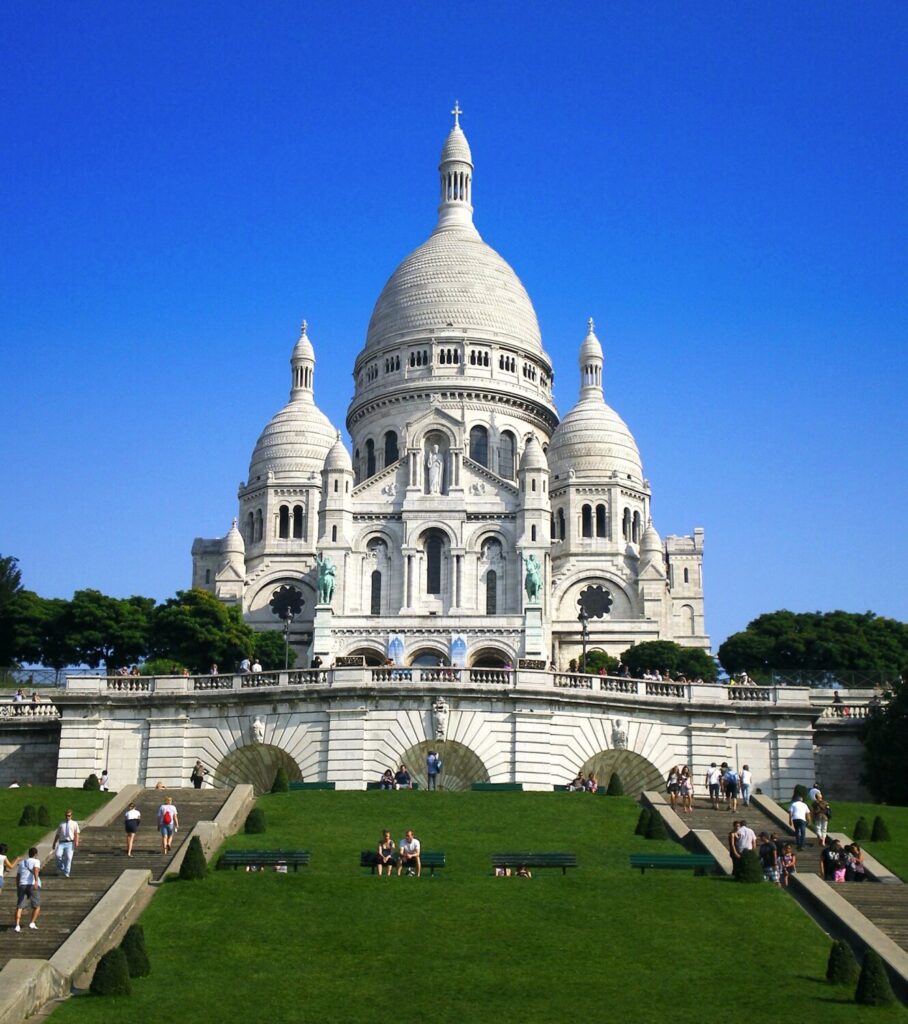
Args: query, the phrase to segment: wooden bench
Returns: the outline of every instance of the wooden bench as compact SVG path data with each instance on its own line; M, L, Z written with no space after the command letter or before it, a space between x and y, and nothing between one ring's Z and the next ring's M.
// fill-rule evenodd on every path
M336 784L333 782L290 782L288 787L290 791L309 790L335 790Z
M446 867L446 859L444 851L424 851L420 853L421 866L423 870L428 869L430 876L434 876L435 870ZM360 867L370 867L372 875L376 872L378 856L376 850L362 850L360 857Z
M293 871L297 871L299 866L309 866L311 855L309 851L291 850L229 850L221 855L218 864L219 869L246 867L273 867L279 865L293 866Z
M523 783L504 783L476 782L471 785L471 791L505 791L510 792L519 791L523 791Z
M546 853L534 852L512 852L510 853L492 853L491 858L493 868L516 869L522 866L530 868L560 868L565 876L568 868L577 868L576 854L565 852L550 852Z
M658 869L692 870L699 873L715 869L717 865L715 860L710 854L656 854L636 853L630 855L630 867L639 868L643 874L647 868Z

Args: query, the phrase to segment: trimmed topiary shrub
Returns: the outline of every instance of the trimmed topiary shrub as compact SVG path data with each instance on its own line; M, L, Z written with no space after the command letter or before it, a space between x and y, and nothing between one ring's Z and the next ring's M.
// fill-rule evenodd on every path
M37 814L35 806L30 804L23 806L18 825L23 826L33 825L37 824Z
M39 805L37 812L37 824L43 827L51 827L51 819L47 807L44 805Z
M286 769L283 767L278 767L271 790L272 793L285 793L289 791L289 781Z
M621 796L625 795L624 789L620 777L617 773L613 773L610 778L606 792L606 795L611 796Z
M122 948L117 947L105 953L101 958L96 968L90 987L91 992L96 995L106 996L111 995L131 995L131 986L127 958Z
M759 883L763 881L763 869L757 853L753 850L746 850L734 861L733 870L733 875L736 881L744 883Z
M259 808L254 808L250 812L245 821L244 830L246 834L260 834L266 832L266 821L264 811Z
M873 823L871 837L871 841L875 842L890 841L891 837L888 828L881 816L876 816Z
M865 954L863 964L855 992L855 1002L862 1005L888 1005L894 1003L895 999L885 967L881 958L875 951L868 949Z
M649 822L647 826L646 837L649 840L667 839L668 837L662 817L657 811L652 809Z
M649 806L643 806L640 812L634 834L646 837L652 812Z
M139 924L133 924L128 929L121 943L120 947L125 954L128 966L128 973L131 978L147 976L150 972L150 964L145 943L143 927Z
M92 772L83 783L82 790L99 791L100 789L100 782L98 776Z
M792 797L792 801L800 799L806 803L808 802L808 788L805 786L800 784L795 786Z
M199 837L194 835L190 840L186 853L179 870L179 876L181 880L199 880L207 877L207 865Z
M849 944L843 940L835 940L832 944L827 966L826 978L831 984L846 985L852 985L857 981L860 971L859 965Z
M865 817L860 815L855 825L852 836L855 841L865 840L870 839L871 834L871 830Z

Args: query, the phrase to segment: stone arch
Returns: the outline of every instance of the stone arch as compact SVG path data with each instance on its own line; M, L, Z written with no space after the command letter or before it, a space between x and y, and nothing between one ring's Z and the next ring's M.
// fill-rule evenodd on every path
M445 534L448 539L450 545L455 547L459 546L457 535L451 526L442 520L425 520L414 523L405 545L411 547L418 547L422 544L425 534L432 530L437 530Z
M236 748L225 756L209 777L215 787L231 787L241 784L252 784L257 795L269 792L273 784L278 769L282 767L286 770L289 781L303 781L302 773L296 761L285 751L275 745L254 743Z
M588 759L580 769L586 777L591 770L596 775L600 788L604 789L608 784L612 774L618 774L626 795L636 797L645 790L655 790L661 793L663 786L663 775L650 761L638 753L624 749L602 750Z
M470 668L502 668L507 663L514 664L514 653L503 646L499 646L493 643L485 643L470 654Z
M553 605L556 610L556 617L576 620L578 610L576 602L580 592L590 585L602 585L611 592L615 600L609 616L618 619L625 617L621 615L621 602L624 602L634 617L641 615L641 604L637 595L620 579L606 571L592 571L587 569L574 574L558 583L553 594Z
M263 579L257 582L256 589L250 594L245 603L245 611L252 612L266 610L270 615L269 603L274 590L283 585L293 586L302 591L304 599L303 614L299 617L299 621L310 620L314 611L317 595L315 585L309 575L303 576L282 569L270 574ZM275 623L280 624L276 618Z
M428 642L420 642L420 644L407 654L407 665L429 667L429 658L437 658L436 664L445 666L449 665L449 654L446 648L439 644ZM417 659L425 659L421 661Z
M424 450L427 439L433 434L437 433L445 436L449 448L460 448L458 433L451 425L440 420L433 420L424 423L415 431L408 443L412 447L418 447Z
M387 659L387 656L383 648L373 645L360 643L345 653L345 656L362 656L365 660L366 666L376 667L384 665Z
M427 786L426 758L430 750L437 752L442 759L442 772L438 779L438 788L453 791L469 790L473 782L489 782L490 778L488 770L479 756L471 749L465 745L455 741L445 740L428 740L415 744L402 753L399 763L407 765L412 778L424 790Z

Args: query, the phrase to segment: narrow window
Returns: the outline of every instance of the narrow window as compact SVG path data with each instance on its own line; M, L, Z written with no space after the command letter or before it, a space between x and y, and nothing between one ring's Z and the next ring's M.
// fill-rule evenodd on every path
M556 537L556 520L555 515L553 512L550 519L550 539L555 541Z
M593 536L592 525L592 511L591 506L586 504L582 506L582 513L581 536L585 538L590 538Z
M366 476L370 477L374 475L376 471L375 445L373 440L369 439L366 443Z
M426 592L430 595L441 595L441 568L443 541L439 535L433 533L428 536L425 546L426 560Z
M263 540L263 513L261 509L256 510L255 529L255 539L257 543Z
M596 506L596 536L603 538L607 536L606 514L606 508L604 504L600 504Z
M211 570L206 568L205 575L205 585L209 585L211 581Z
M622 526L622 530L623 538L628 542L631 538L631 514L629 509L625 508L623 513Z
M303 539L303 507L297 504L293 509L293 539Z
M634 512L632 524L632 539L634 543L638 543L640 539L641 525L641 518L639 512Z
M497 572L491 569L486 572L486 614L491 615L497 614Z
M470 432L470 456L473 461L478 463L483 466L488 467L488 432L486 428L482 426L474 426Z
M332 542L337 542L337 526L333 524L331 536Z
M371 574L371 588L370 611L371 615L376 616L381 615L381 596L382 580L380 570L376 569Z
M339 482L335 478L334 483L334 492L338 494L339 488Z
M531 525L531 541L535 542L537 539L537 529L536 525Z
M399 456L397 436L394 431L387 431L384 438L384 451L385 457L384 462L386 467L399 460Z
M290 535L289 507L282 505L279 510L279 527L278 534L280 539L287 539Z
M564 541L566 537L566 520L564 508L558 508L558 539Z
M689 572L688 568L684 568L683 573L684 571L684 583L688 583L689 581Z
M255 538L254 525L254 516L252 512L249 512L246 520L246 542L249 544L254 543Z
M515 463L516 439L510 431L506 431L501 434L499 446L499 466L498 471L500 476L506 479L514 479Z

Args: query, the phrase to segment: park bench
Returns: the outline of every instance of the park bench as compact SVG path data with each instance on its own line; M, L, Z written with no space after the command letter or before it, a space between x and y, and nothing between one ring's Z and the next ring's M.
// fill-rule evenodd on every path
M290 782L288 786L290 791L309 790L335 790L336 784L333 782Z
M381 790L381 783L377 781L371 781L366 784L366 790ZM413 790L417 790L420 789L419 782L413 781L410 788Z
M529 868L560 868L565 876L568 868L577 868L576 854L567 852L510 852L508 853L492 853L491 858L493 868L516 869L523 865Z
M219 859L218 867L222 869L244 867L272 867L280 865L292 866L295 872L299 866L309 866L311 855L309 851L291 850L227 850Z
M444 851L431 851L423 850L420 855L421 864L423 871L428 869L430 876L434 876L435 870L446 867L446 860ZM370 867L372 875L376 873L377 862L377 854L375 850L362 850L360 857L360 867Z
M476 782L471 784L471 790L476 791L505 791L510 792L519 791L523 791L523 783L502 783L480 782Z
M630 867L635 868L640 868L641 873L645 873L646 868L661 869L693 870L698 873L703 873L708 870L716 869L716 860L710 854L657 854L635 853L630 855Z

